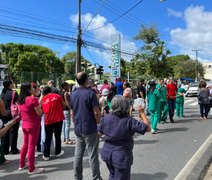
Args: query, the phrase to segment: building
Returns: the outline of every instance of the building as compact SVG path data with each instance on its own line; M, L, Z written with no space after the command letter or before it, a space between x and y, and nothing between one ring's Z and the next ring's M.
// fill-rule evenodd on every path
M205 69L205 73L204 78L210 80L212 80L212 62L205 62L204 61L203 66Z

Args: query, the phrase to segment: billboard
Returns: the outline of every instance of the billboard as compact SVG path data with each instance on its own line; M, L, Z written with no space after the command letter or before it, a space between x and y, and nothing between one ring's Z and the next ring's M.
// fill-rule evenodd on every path
M121 48L120 35L118 34L116 34L111 36L111 58L112 62L111 67L111 71L113 80L113 82L116 78L121 77L121 69L120 64L121 54L120 52Z

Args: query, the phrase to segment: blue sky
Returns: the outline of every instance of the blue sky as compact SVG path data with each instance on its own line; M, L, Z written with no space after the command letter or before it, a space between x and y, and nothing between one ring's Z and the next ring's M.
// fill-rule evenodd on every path
M122 50L127 52L132 53L141 47L140 43L133 40L134 37L143 23L147 25L153 24L157 26L161 37L166 43L168 48L172 51L173 55L180 54L188 54L194 59L195 55L192 49L203 49L199 54L200 61L210 61L212 53L212 2L209 0L185 0L187 1L168 0L162 3L158 0L145 0L129 13L111 24L110 22L115 19L134 5L140 1L138 0L82 0L82 22L83 30L92 18L93 20L87 30L84 34L83 39L89 41L97 43L106 46L110 46L110 36L115 33L120 33L122 38ZM69 37L76 37L77 25L78 0L38 0L34 1L30 0L1 0L0 7L0 23L4 25L17 26ZM6 35L4 31L0 30L0 43L9 43L7 42L37 44L45 46L57 52L60 57L70 51L76 51L76 44L59 44L44 40L41 41L33 39L28 39ZM88 59L93 63L98 63L106 67L110 62L110 52L101 51L97 49L83 48L82 55ZM110 24L95 31L91 30L109 23ZM130 60L130 55L123 58Z

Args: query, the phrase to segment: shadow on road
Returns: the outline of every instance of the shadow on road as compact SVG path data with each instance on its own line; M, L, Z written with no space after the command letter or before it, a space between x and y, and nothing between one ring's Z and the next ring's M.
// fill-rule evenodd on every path
M134 140L134 144L154 144L160 141L158 140Z
M145 173L137 174L132 174L131 176L131 180L165 180L168 176L169 175L163 172L157 172L159 173L151 174L143 174Z
M181 127L179 128L174 128L166 129L162 129L159 131L157 132L161 134L162 133L174 132L181 131L188 131L189 128Z

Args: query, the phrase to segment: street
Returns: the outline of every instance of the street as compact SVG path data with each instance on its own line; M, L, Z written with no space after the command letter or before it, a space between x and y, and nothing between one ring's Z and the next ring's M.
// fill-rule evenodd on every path
M168 123L158 125L159 130L158 134L152 135L150 132L143 136L136 134L134 138L134 163L131 169L131 180L173 180L209 136L211 133L212 119L210 114L208 120L201 120L199 112L199 108L196 97L190 97L185 99L185 117L180 119L176 117L174 118L175 122L174 124L167 122ZM7 155L6 158L13 161L11 163L0 167L0 179L5 180L22 180L33 179L46 180L44 179L53 180L73 180L73 173L74 145L63 145L63 150L65 151L65 155L58 159L52 156L50 161L44 161L40 156L36 158L37 166L45 168L45 172L38 175L27 175L28 170L18 171L19 159L19 155ZM84 180L91 180L91 174L88 157L86 152L84 159ZM102 174L103 179L108 179L108 171L104 163L100 157L101 176ZM20 128L19 135L19 149L21 149L22 141L22 132ZM73 137L73 127L70 131ZM100 151L103 144L101 141L100 146Z

